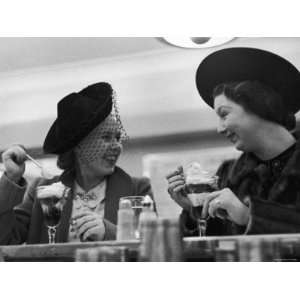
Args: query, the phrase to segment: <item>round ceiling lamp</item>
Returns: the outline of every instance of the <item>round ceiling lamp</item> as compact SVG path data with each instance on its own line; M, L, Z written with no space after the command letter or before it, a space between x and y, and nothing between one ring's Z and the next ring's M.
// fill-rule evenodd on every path
M176 46L186 48L206 48L218 46L227 43L235 38L233 37L178 37L174 36L172 37L163 37L164 40L170 44Z

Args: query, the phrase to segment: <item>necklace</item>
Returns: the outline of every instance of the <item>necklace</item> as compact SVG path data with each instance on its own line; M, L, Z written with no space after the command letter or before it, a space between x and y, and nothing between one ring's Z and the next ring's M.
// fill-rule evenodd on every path
M107 181L102 181L102 182L87 192L82 189L76 181L75 184L75 189L74 187L75 192L74 203L75 208L79 209L83 207L86 207L90 209L95 209L100 202L105 198L106 182Z

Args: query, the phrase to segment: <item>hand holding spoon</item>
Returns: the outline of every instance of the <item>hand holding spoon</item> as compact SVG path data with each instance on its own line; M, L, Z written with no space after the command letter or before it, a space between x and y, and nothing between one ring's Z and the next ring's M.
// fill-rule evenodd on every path
M51 179L55 177L53 174L51 174L46 170L45 169L42 165L28 154L26 152L26 157L31 161L40 169L42 177L44 177L46 179Z

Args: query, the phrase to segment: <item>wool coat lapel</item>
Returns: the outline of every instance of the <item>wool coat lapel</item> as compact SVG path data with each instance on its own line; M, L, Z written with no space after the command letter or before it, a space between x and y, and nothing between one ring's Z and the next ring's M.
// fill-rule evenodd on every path
M104 218L113 223L113 224L117 224L117 215L119 203L120 198L126 196L130 196L134 194L134 190L132 180L130 176L118 167L117 166L115 171L112 175L108 177L106 195L105 201Z
M73 190L71 189L69 194L68 195L62 212L61 221L57 229L56 237L56 241L59 242L67 242L68 238L70 224L70 220L72 211L73 203Z

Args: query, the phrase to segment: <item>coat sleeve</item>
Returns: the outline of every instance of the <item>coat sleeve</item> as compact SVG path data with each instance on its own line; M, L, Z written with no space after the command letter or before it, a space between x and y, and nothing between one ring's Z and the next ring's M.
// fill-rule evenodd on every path
M250 209L250 217L247 226L240 226L233 224L233 229L231 234L264 234L287 233L293 233L300 232L300 213L299 209L297 210L295 205L286 205L254 196L250 197L251 201L247 205ZM228 178L233 175L231 171L235 161L226 161L218 170L220 178L220 188L226 187L228 183ZM300 190L296 196L297 199L288 199L292 202L300 203ZM286 186L286 190L298 188L298 184L295 186Z
M277 183L276 190L277 195L274 199L274 195L270 194L268 200L255 195L248 194L250 201L243 203L250 207L250 216L249 221L246 227L235 225L235 227L239 229L239 234L266 234L295 233L300 232L300 196L299 175L296 174L291 177L287 177L282 182L284 183ZM247 196L246 194L241 187L241 194ZM227 178L231 176L228 174ZM232 175L230 172L227 173Z
M5 174L3 174L0 180L0 245L16 244L20 244L26 241L28 233L30 223L32 206L33 202L33 191L34 187L32 186L27 189L27 183L23 178L21 181L19 186L13 182L9 180Z
M250 210L250 218L245 234L259 234L288 233L300 233L300 211L294 206L285 206L278 203L271 202L265 201L262 199L255 197L251 199ZM298 192L298 201L300 201L299 196Z

